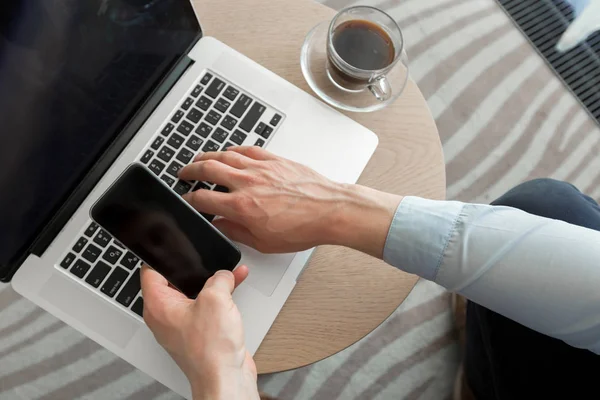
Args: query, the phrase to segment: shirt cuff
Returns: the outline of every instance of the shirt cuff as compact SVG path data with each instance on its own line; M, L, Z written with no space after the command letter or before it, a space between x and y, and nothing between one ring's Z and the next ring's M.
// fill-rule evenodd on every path
M437 273L442 261L446 247L456 227L457 222L465 204L460 202L438 201L409 196L404 198L398 207L388 233L383 254L384 261L404 271L415 274L425 279L435 281Z

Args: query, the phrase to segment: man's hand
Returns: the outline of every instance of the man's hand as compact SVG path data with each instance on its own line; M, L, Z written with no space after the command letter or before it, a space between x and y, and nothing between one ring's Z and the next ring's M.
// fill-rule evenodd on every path
M190 382L194 399L258 399L257 380L257 370L252 358L245 348L244 335L241 316L231 297L232 290L248 276L248 267L240 266L232 273L228 271L220 271L208 280L196 300L192 300L170 286L165 278L154 270L144 266L141 275L144 304L144 319L158 341L169 353L185 374Z
M185 180L209 181L229 188L229 193L202 190L186 195L186 199L199 211L224 217L214 221L214 225L232 239L255 248L264 253L280 253L300 251L322 244L335 244L351 247L381 258L388 230L395 210L401 200L399 196L392 195L357 185L346 185L333 182L305 166L276 156L258 147L230 147L227 151L205 153L198 156L193 163L182 169L178 175Z

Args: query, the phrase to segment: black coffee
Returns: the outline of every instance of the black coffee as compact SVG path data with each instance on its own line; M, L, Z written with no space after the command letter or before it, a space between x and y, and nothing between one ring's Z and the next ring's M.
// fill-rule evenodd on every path
M393 42L388 33L381 27L375 23L365 20L351 20L343 23L336 27L333 33L333 46L340 57L346 62L356 68L367 70L379 70L388 66L393 62L395 55L395 50ZM341 71L337 71L343 75L346 75Z

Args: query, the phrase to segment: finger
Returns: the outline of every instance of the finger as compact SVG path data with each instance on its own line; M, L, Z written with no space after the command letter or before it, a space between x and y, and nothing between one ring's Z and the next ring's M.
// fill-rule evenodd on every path
M234 152L255 160L272 160L277 159L277 156L267 151L260 147L256 146L232 146L227 149L227 152Z
M202 213L231 218L235 215L230 205L231 195L227 193L202 189L200 189L190 193L188 193L182 196L193 208Z
M179 178L183 180L198 181L206 181L215 183L230 188L235 187L240 174L240 170L218 161L209 159L210 160L195 162L186 166L179 171Z
M236 223L224 216L226 218L221 218L213 221L213 225L229 238L234 241L238 242L251 247L255 247L256 240L253 234L245 227L237 223Z
M199 154L194 158L194 162L211 160L215 160L230 166L237 169L243 169L247 168L252 160L249 158L239 153L235 152L220 151L218 152L208 152Z
M219 292L224 293L231 294L235 287L235 279L234 274L230 271L224 270L220 270L215 273L212 277L207 280L204 286L203 291L208 290L215 290Z
M168 286L168 281L160 274L154 270L150 268L145 264L141 267L141 282L142 296L145 298L152 295L159 289L163 287Z
M141 282L142 296L144 300L144 308L152 310L152 314L161 314L161 311L168 307L175 302L189 301L189 299L182 293L170 286L168 281L160 274L146 265L144 264L141 269Z
M249 270L247 266L245 265L239 265L233 272L235 283L235 288L236 288L247 278L249 274Z

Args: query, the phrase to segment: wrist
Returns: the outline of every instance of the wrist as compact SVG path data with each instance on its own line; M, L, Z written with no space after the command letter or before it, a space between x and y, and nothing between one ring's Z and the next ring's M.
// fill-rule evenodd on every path
M255 378L248 377L241 371L236 371L236 373L221 373L218 378L213 379L208 382L194 382L190 380L192 388L192 398L195 400L227 400L231 399L250 400L259 400L257 383Z
M374 189L359 185L340 184L338 189L342 199L329 225L331 230L329 233L332 244L349 247L379 258L383 258L383 251L391 223L397 208L403 198L402 196L381 192Z

